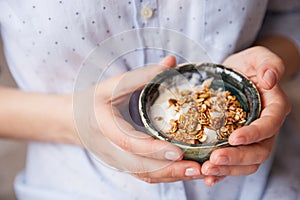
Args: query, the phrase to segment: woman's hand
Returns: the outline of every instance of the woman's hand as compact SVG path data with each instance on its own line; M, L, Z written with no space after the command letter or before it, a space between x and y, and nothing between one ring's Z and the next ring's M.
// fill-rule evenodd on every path
M215 150L211 155L210 160L204 163L202 167L202 173L207 176L205 179L206 184L210 185L214 183L217 176L230 176L247 175L253 173L258 169L259 165L267 159L271 152L274 145L275 138L286 116L290 110L289 104L285 95L279 87L278 83L284 72L284 66L282 60L276 55L264 47L253 47L231 56L226 59L224 65L235 70L240 72L248 77L257 87L261 95L262 105L262 109L261 116L249 125L241 128L235 131L230 135L229 140L230 144L238 147L231 147Z
M188 180L196 178L202 178L200 165L196 162L192 161L182 161L182 151L176 146L166 141L157 140L142 132L135 130L132 125L123 119L120 110L128 105L130 96L137 90L141 88L152 79L155 75L169 67L175 65L175 58L172 56L168 56L158 65L149 66L125 73L111 78L102 82L92 89L80 94L74 95L74 105L75 119L79 135L84 146L92 152L102 161L114 168L121 171L127 172L140 179L151 183L166 182L170 182L182 180Z

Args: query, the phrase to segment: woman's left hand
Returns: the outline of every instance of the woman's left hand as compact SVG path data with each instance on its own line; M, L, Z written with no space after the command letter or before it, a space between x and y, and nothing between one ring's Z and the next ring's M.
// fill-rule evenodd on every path
M257 87L261 95L262 107L261 116L250 124L234 131L229 138L229 142L233 147L223 148L215 150L210 156L210 160L204 163L202 167L202 173L206 175L205 182L208 185L213 185L217 177L247 175L256 172L259 167L269 156L274 146L276 136L281 126L290 110L289 104L285 95L281 89L278 83L284 72L284 64L280 58L266 48L258 46L256 46L232 55L225 60L223 64L228 67L240 72L249 78Z

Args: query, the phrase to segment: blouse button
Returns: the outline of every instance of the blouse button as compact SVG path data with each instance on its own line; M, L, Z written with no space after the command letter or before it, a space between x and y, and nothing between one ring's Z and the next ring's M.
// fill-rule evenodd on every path
M153 10L151 8L147 7L143 7L141 10L141 15L146 19L147 19L151 18L153 14Z

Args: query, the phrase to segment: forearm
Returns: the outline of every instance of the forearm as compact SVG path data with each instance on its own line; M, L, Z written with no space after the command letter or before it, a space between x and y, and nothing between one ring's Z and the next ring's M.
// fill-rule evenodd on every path
M72 110L72 101L71 97L67 95L63 95L41 94L24 92L14 89L0 87L0 136L6 138L52 142L76 144L80 143L73 125Z
M299 70L300 64L300 54L297 47L291 40L284 36L276 35L271 35L258 39L257 42L254 44L258 45L263 46L267 48L276 54L283 60L285 67L285 72L283 78L282 76L282 80L286 80L290 78Z

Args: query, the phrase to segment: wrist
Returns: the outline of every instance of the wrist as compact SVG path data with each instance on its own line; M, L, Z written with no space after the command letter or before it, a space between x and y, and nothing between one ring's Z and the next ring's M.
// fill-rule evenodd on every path
M54 117L55 123L59 126L55 126L57 130L52 130L55 132L60 133L60 135L57 135L55 140L57 140L54 142L69 144L82 145L78 134L77 131L73 115L73 96L70 94L66 95L59 95L57 98L57 102L56 107L57 105L56 112L57 112Z
M72 95L66 95L46 94L25 92L15 89L0 87L0 125L0 136L3 137L12 139L36 141L75 144L81 144L75 128L73 120L72 103Z

